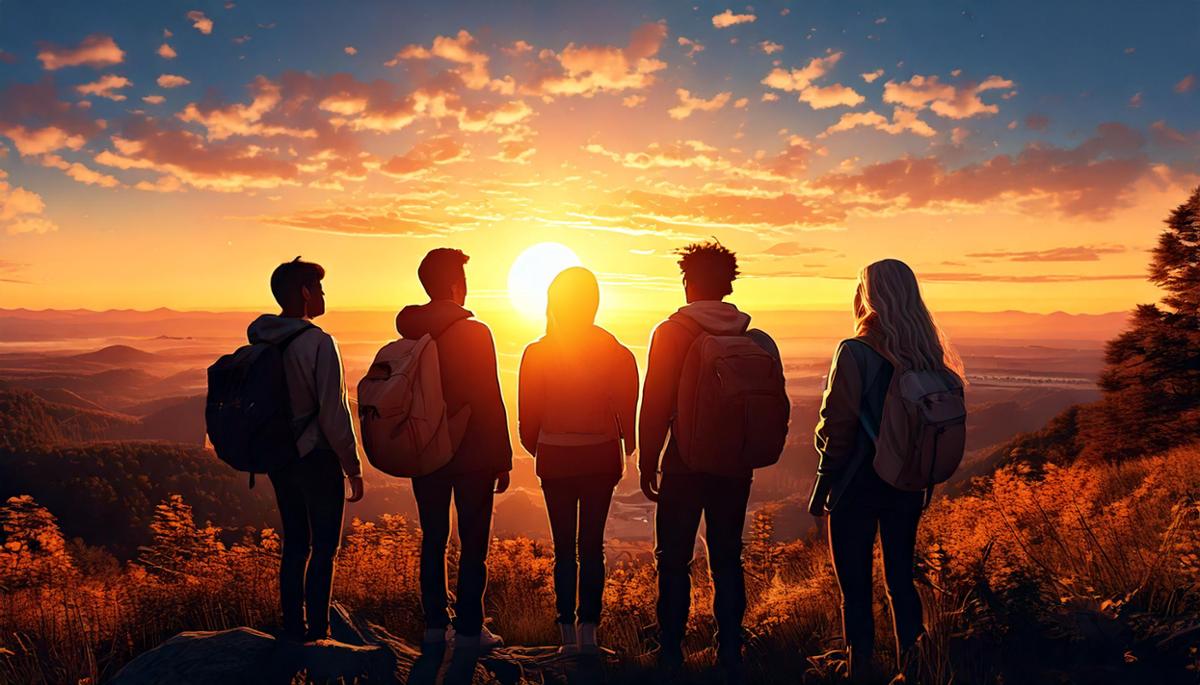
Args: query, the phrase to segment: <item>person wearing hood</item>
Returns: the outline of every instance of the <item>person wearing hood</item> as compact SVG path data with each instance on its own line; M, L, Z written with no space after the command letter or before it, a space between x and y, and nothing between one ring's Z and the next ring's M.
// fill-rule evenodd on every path
M449 417L467 417L461 437L455 435L456 449L449 463L431 474L412 479L422 534L420 562L420 587L426 630L421 646L434 650L445 645L447 629L453 623L456 648L487 650L502 644L502 639L489 631L484 624L483 598L487 582L486 558L489 546L494 496L508 489L512 456L507 417L500 389L495 346L490 329L463 307L468 293L464 267L470 258L458 249L438 248L425 255L418 269L418 276L430 300L427 304L407 306L398 313L395 325L404 339L418 339L427 334L437 341L442 389ZM452 497L457 513L460 553L454 617L451 623L447 600L446 548L450 531L450 507Z
M283 360L299 460L268 474L278 502L283 535L279 586L284 636L296 640L319 641L329 638L329 610L336 555L340 545L345 500L356 502L363 497L364 487L339 350L334 338L311 322L325 312L325 295L321 283L326 271L318 264L301 261L299 257L276 268L271 277L271 290L281 309L280 315L262 314L248 328L249 343L285 344ZM344 499L343 475L351 487L351 495Z
M732 292L732 284L738 274L736 254L715 241L689 245L677 251L687 304L655 328L651 338L639 420L640 470L641 488L646 497L658 505L655 520L655 547L659 594L656 609L661 641L658 664L669 673L680 669L683 660L682 643L690 609L690 569L700 518L704 517L710 570L714 587L713 613L717 626L717 655L728 682L739 682L742 677L742 622L746 607L745 586L742 559L742 536L752 477L751 469L728 476L691 471L681 457L678 441L672 428L682 370L698 328L717 336L747 335L779 360L779 349L765 332L747 329L751 318L723 299Z
M597 654L596 631L600 618L605 575L604 532L613 492L623 474L625 457L633 454L636 446L635 428L639 373L632 353L611 334L593 323L599 306L599 286L592 271L575 266L561 272L549 286L547 300L547 327L545 336L527 346L522 357L519 376L518 419L521 444L536 460L536 471L543 487L554 547L554 583L562 653Z

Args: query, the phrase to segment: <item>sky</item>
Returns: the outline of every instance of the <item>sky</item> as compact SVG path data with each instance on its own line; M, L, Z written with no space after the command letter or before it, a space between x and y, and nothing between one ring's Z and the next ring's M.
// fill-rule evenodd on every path
M742 272L733 297L744 309L842 309L849 306L858 269L877 258L900 258L914 267L934 308L975 311L1110 312L1158 298L1145 278L1148 255L1167 215L1200 181L1200 2L772 2L747 5L677 2L414 3L400 2L44 2L0 0L0 308L269 309L271 268L298 255L325 265L329 307L385 310L422 299L414 271L427 249L452 245L468 252L472 305L508 307L510 266L528 247L560 242L601 277L605 307L666 310L682 303L673 248L715 237L738 253Z

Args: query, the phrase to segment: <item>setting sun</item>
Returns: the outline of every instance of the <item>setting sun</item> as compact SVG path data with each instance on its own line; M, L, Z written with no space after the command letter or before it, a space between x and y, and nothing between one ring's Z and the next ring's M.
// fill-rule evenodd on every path
M531 318L539 318L545 316L547 288L556 276L562 271L570 267L583 265L581 260L571 249L560 243L546 242L533 245L521 253L513 263L508 276L508 288L510 300L515 308L523 314Z

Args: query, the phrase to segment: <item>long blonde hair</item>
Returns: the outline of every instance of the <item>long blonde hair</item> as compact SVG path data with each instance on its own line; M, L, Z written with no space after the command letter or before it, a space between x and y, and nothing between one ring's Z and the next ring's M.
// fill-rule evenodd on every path
M854 306L856 335L869 339L880 353L899 368L910 370L944 370L954 374L964 385L966 381L962 362L942 330L938 327L923 300L917 278L909 266L900 260L886 259L868 265L860 271Z

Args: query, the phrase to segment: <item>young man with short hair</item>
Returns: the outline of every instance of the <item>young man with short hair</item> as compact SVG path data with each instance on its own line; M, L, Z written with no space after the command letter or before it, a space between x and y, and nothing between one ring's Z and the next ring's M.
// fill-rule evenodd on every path
M450 462L434 473L412 479L422 533L420 586L426 628L422 649L443 647L451 621L448 609L445 554L450 530L449 510L452 497L457 511L460 555L453 621L456 647L485 650L501 645L503 641L485 628L483 599L487 581L486 559L489 545L494 495L506 491L513 460L507 418L500 390L495 346L489 328L463 307L468 293L464 267L470 258L458 249L441 248L430 251L418 267L418 276L430 300L427 304L406 306L397 316L397 331L406 339L418 339L428 333L436 342L440 364L441 384L456 450Z
M268 474L276 496L283 530L280 589L284 636L296 640L318 641L329 637L329 608L336 556L340 545L345 500L353 502L362 499L364 487L339 350L335 339L311 322L325 312L325 295L321 282L326 273L320 265L296 259L278 266L271 275L271 290L282 311L277 315L263 314L248 327L249 343L285 344L283 362L299 459ZM343 477L350 483L351 495L346 498Z
M752 477L750 468L732 475L716 475L691 470L684 462L675 430L677 399L685 359L700 330L714 336L748 336L778 360L779 351L770 337L758 330L747 331L750 317L722 299L732 293L732 284L738 274L736 255L716 241L689 245L677 251L687 304L655 328L651 340L639 422L641 488L648 498L658 504L655 520L655 553L658 571L659 595L656 609L661 636L660 665L669 672L679 669L683 663L682 643L690 608L690 566L701 516L705 519L709 565L714 586L713 612L717 625L718 659L730 683L741 681L742 624L746 603L742 558L742 536Z

